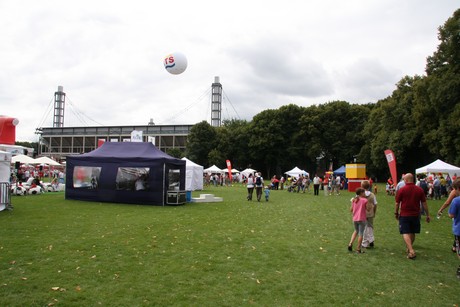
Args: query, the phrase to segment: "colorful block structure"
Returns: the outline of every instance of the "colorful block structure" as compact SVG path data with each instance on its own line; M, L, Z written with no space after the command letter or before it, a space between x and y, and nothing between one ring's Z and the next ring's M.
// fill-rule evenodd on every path
M346 164L346 177L348 180L348 191L353 192L355 192L357 188L361 186L361 181L365 179L366 177L366 165L364 164Z

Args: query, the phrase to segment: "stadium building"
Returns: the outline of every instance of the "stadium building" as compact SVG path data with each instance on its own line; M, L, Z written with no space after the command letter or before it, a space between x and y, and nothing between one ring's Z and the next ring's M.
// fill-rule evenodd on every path
M103 142L122 142L131 141L133 133L138 131L142 142L151 142L161 150L165 152L171 149L177 149L181 151L185 151L187 142L187 138L193 125L155 125L151 119L147 125L113 126L96 126L64 127L64 116L66 95L63 91L63 87L59 86L57 91L54 96L54 106L53 127L41 127L36 129L39 136L38 155L51 157L57 160L65 160L66 156L90 152L98 147ZM221 124L222 85L220 84L219 77L215 77L214 83L211 86L211 125L218 128Z

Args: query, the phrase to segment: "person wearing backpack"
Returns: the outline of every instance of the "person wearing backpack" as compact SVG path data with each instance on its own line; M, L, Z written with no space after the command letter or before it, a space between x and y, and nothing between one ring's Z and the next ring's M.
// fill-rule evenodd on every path
M257 201L261 202L260 201L262 194L264 184L263 179L260 172L258 173L256 173L255 185Z

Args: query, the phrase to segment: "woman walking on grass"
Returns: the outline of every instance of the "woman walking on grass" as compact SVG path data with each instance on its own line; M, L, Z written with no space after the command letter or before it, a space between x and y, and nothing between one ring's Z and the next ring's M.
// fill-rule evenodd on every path
M247 199L248 201L252 201L252 198L254 190L254 178L252 174L249 174L247 180L247 190L248 194L247 195Z

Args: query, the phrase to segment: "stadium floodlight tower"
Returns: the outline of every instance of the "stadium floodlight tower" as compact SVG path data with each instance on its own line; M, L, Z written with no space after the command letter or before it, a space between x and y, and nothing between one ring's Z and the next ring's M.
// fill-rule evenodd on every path
M215 76L214 83L212 83L212 87L211 108L211 126L214 127L220 127L221 125L221 121L222 99L222 86L220 82L220 78L217 76Z
M56 128L64 127L64 114L65 98L66 94L63 91L63 86L58 86L58 90L54 95L54 112L53 123L53 127Z

